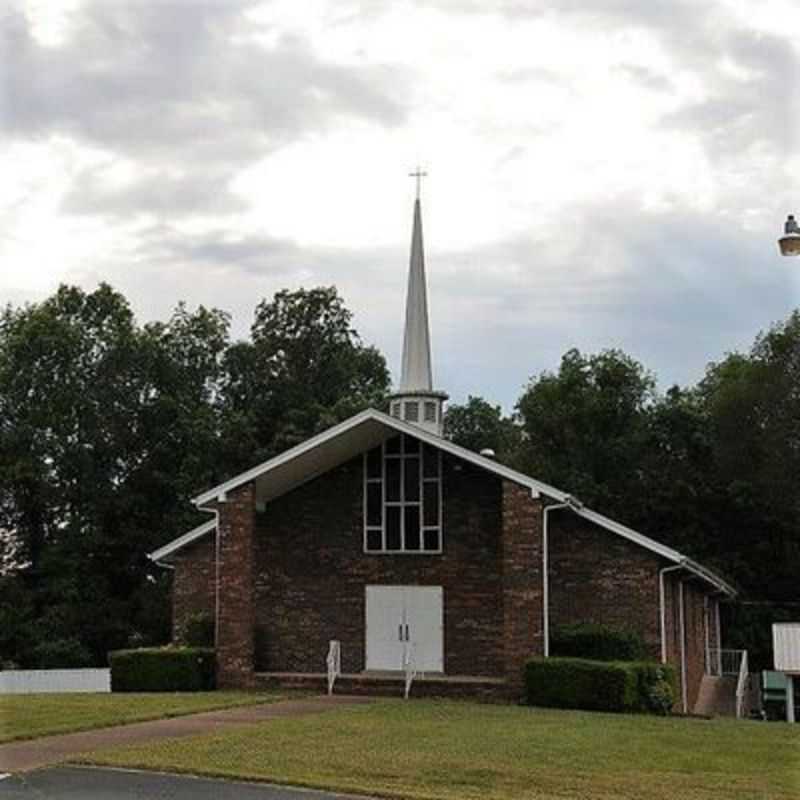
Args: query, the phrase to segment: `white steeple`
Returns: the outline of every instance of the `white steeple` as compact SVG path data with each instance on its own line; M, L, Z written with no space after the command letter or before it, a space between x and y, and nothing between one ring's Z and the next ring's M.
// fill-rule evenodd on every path
M410 175L417 179L417 192L415 201L407 293L401 376L398 392L391 396L391 414L408 422L419 425L429 431L441 435L442 425L443 405L447 398L445 393L433 390L428 313L420 198L420 178L427 174L418 170Z
M399 387L400 391L416 390L432 391L432 381L430 344L421 215L421 205L419 196L415 199L410 262L408 280L401 378Z

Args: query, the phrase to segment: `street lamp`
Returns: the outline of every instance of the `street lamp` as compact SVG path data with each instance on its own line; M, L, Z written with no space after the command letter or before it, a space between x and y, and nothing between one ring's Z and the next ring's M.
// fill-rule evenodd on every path
M794 215L788 215L784 228L784 236L779 239L778 242L781 253L785 256L796 256L800 255L800 229Z

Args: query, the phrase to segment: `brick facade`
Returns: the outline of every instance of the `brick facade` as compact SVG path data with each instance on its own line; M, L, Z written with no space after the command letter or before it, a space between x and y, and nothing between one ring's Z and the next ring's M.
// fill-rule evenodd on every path
M533 655L543 655L543 598L542 501L531 497L530 490L509 481L503 481L502 536L502 560L503 638L505 658L505 676L510 683L522 683L524 662Z
M182 641L186 623L191 616L198 614L214 615L215 605L214 576L215 562L215 535L208 535L196 541L176 554L172 586L172 640L178 642Z
M217 683L220 688L247 687L253 684L254 625L255 621L254 580L255 489L251 482L228 494L226 501L218 504L219 518L218 530L219 540L219 611L217 637Z
M593 622L631 630L642 636L653 659L660 659L661 645L658 570L666 564L650 551L607 530L591 524L567 509L549 512L550 630L560 625L582 622Z
M341 641L343 672L361 672L365 667L365 586L370 585L430 585L443 587L445 673L495 676L504 674L504 611L501 573L502 481L464 462L443 458L443 553L439 555L383 555L363 553L363 464L360 456L268 504L265 512L258 515L256 545L257 665L267 671L323 672L328 643L332 638Z
M256 512L254 484L241 486L219 505L220 598L218 644L218 682L221 687L253 686L254 671L323 673L329 640L341 640L343 672L358 673L365 669L365 588L369 585L427 585L444 587L444 673L503 678L513 687L520 682L525 659L543 652L542 567L542 500L531 497L530 490L445 453L442 459L443 515L443 554L365 554L363 550L363 464L361 455L268 503L264 512ZM668 564L648 550L564 510L552 512L549 519L550 626L590 620L636 631L644 638L655 660L661 657L659 570ZM172 628L178 640L188 614L214 610L214 535L209 535L176 554ZM694 707L705 665L706 620L715 621L715 601L683 574L689 711ZM679 579L673 571L665 580L666 654L680 676ZM711 624L708 646L715 647L720 635Z

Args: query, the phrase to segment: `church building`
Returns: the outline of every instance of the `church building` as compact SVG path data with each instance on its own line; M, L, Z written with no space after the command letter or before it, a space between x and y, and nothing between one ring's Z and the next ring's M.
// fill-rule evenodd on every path
M564 491L448 441L442 434L445 393L433 388L420 199L418 190L414 208L401 378L386 414L371 408L193 498L195 506L209 515L208 521L150 554L153 561L173 568L173 637L180 642L187 619L201 612L214 616L219 687L232 688L276 685L323 687L330 642L339 642L343 691L370 691L403 686L403 671L411 661L416 672L412 693L520 695L525 661L532 656L548 656L551 630L560 625L582 622L602 623L640 633L653 659L674 665L681 685L677 710L694 711L703 677L711 671L713 653L721 647L719 602L735 593L723 579L686 556L587 507Z

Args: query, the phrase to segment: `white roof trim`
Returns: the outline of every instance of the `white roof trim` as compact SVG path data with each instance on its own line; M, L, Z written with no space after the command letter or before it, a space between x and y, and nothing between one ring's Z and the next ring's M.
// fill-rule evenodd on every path
M458 458L562 503L572 500L569 494L453 443L418 426L410 424L373 409L367 409L265 462L195 497L192 501L196 506L201 506L232 490L344 433L368 420L376 421L399 432L409 434ZM676 564L684 564L689 571L693 572L727 594L736 594L735 590L720 578L679 552L605 516L588 508L571 506L574 513ZM170 553L207 531L182 541L201 529L197 528L162 548L158 553L166 550Z
M273 458L221 484L193 498L191 502L200 507L205 503L216 500L220 496L252 480L282 464L290 461L300 455L313 449L368 419L387 416L376 411L368 409L338 424Z
M738 594L736 589L710 570L689 558L683 558L683 564L687 569L699 577L717 587L719 591L732 597Z
M171 555L175 552L216 529L216 518L211 520L200 525L170 542L164 546L148 554L148 558L155 562L161 561Z

